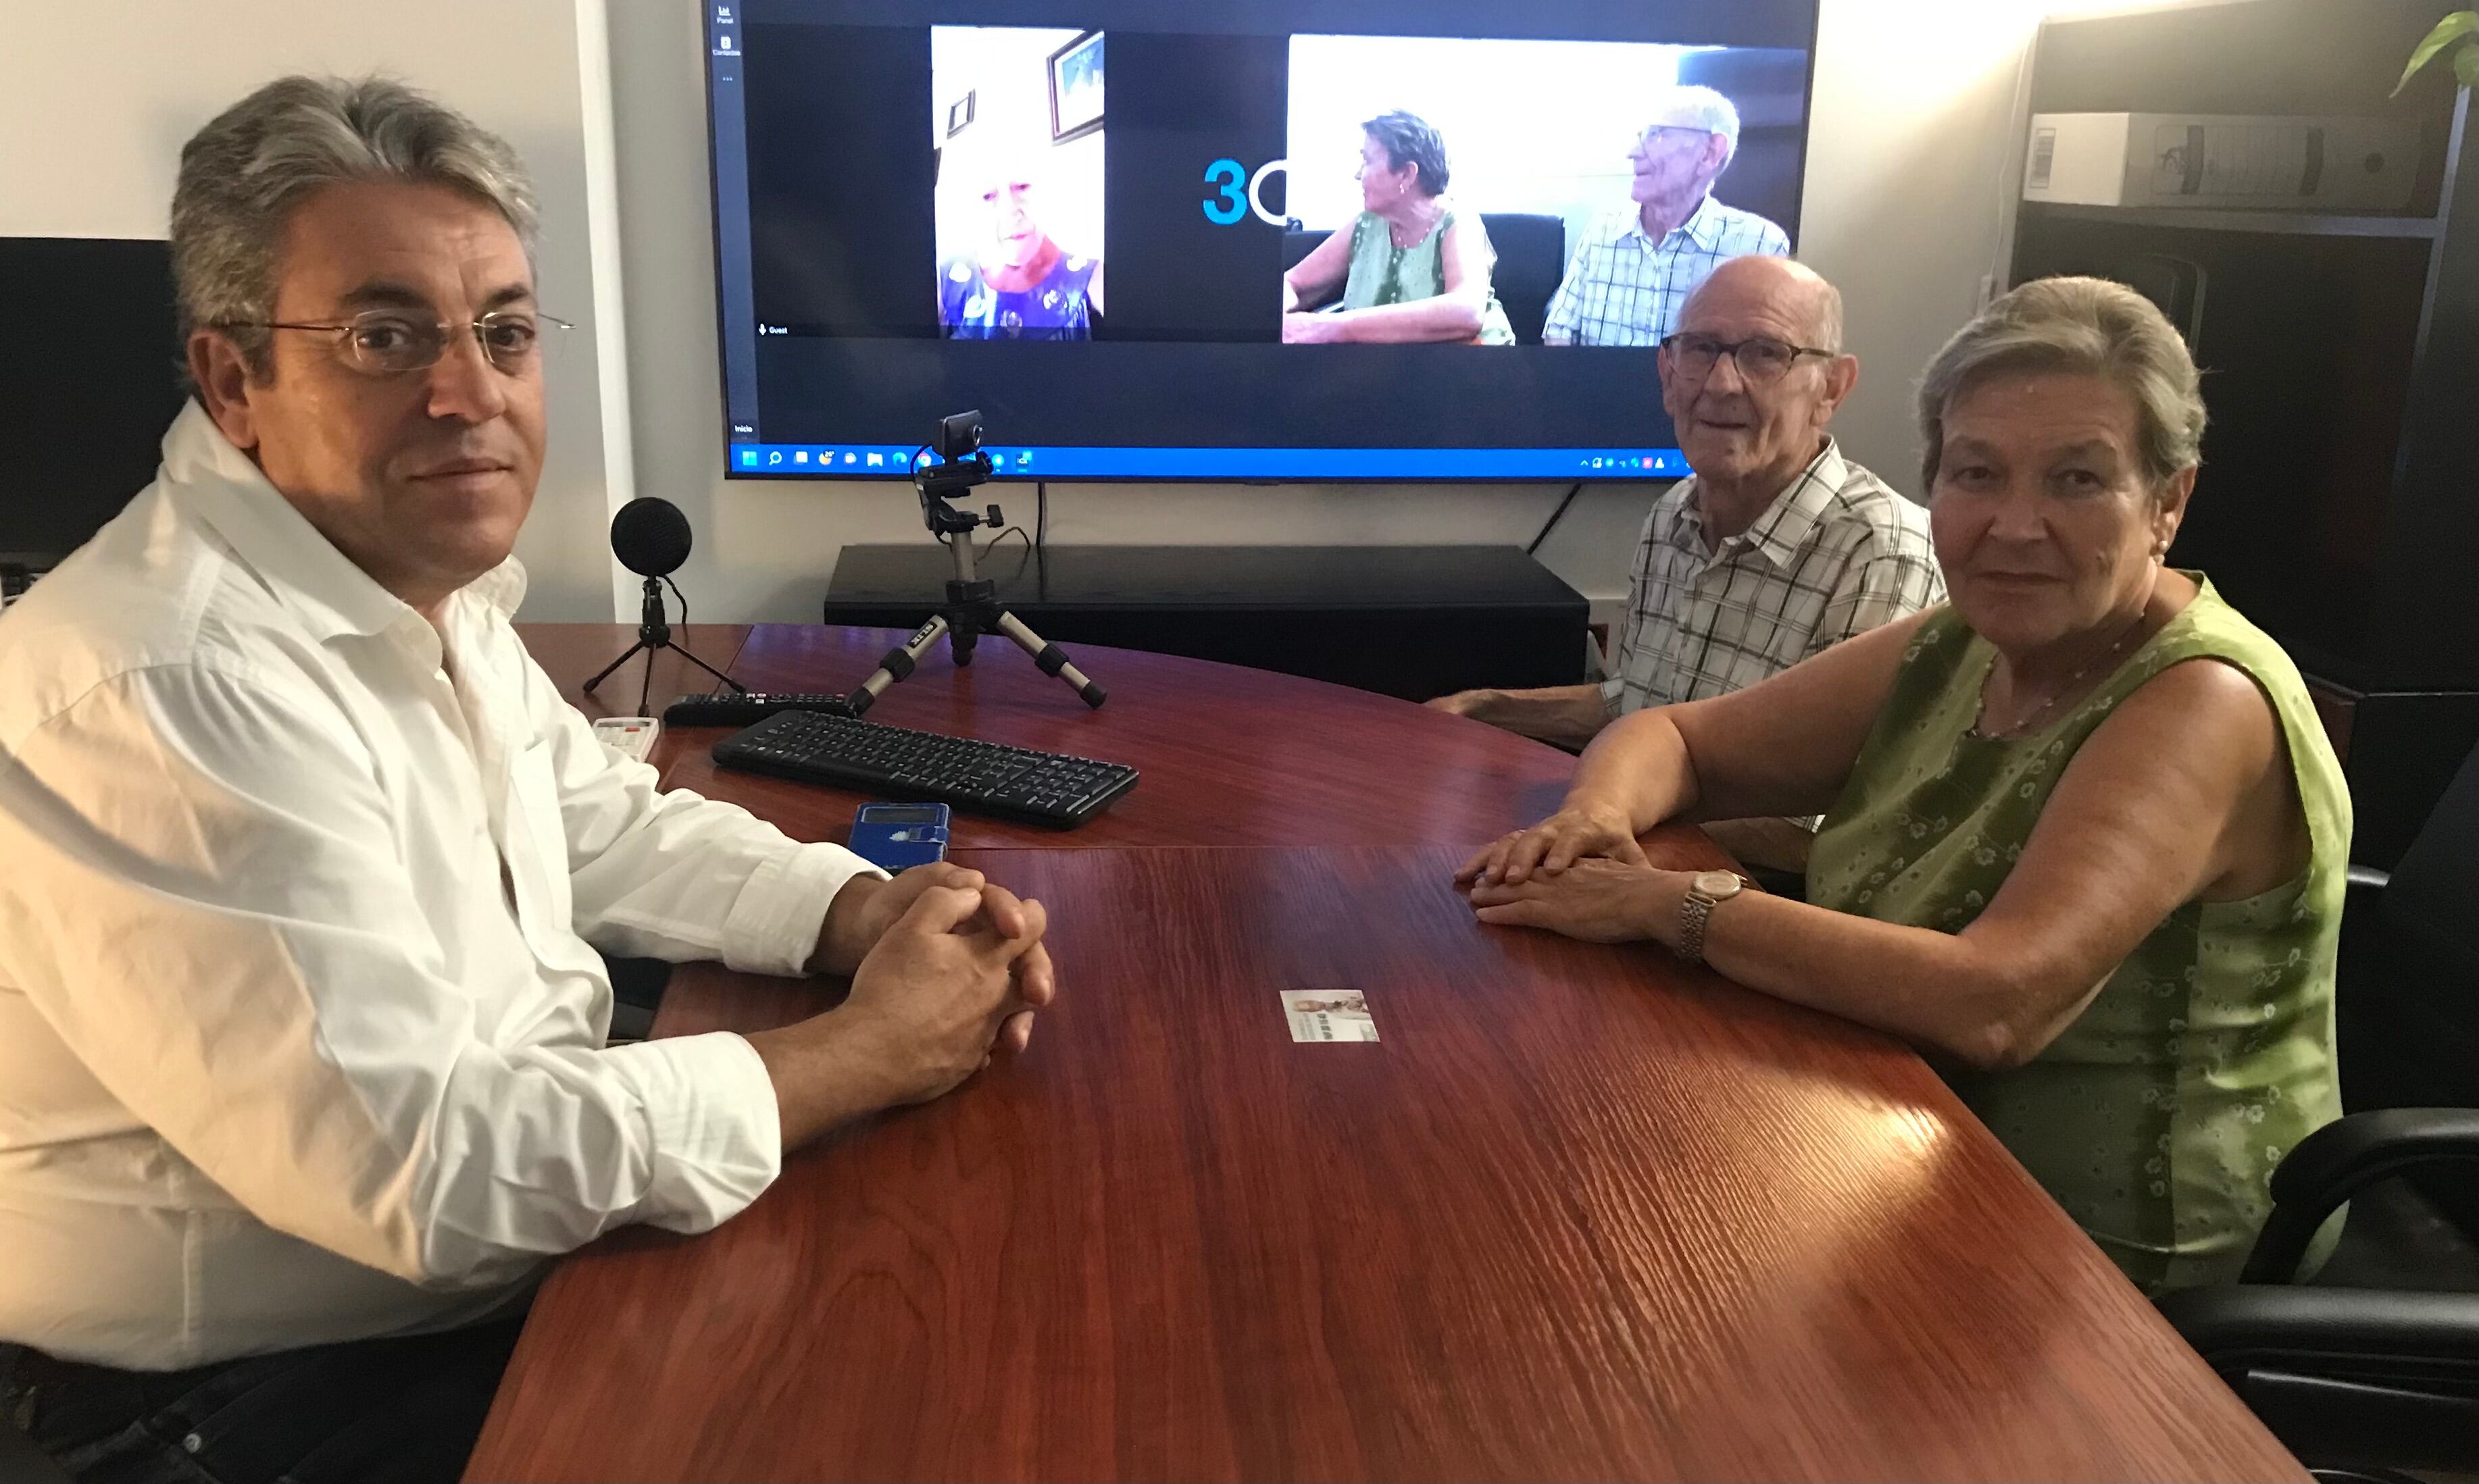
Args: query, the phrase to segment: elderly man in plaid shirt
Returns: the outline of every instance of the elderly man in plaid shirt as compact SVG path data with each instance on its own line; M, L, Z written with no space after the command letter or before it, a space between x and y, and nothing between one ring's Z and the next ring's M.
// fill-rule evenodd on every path
M1842 455L1826 427L1857 380L1857 359L1843 351L1841 296L1821 275L1786 258L1744 257L1721 265L1694 294L1658 358L1664 402L1693 473L1656 500L1636 551L1630 595L1608 682L1534 690L1464 692L1428 704L1528 736L1578 748L1621 713L1701 698L1748 687L1842 640L1944 599L1944 585L1930 543L1927 512ZM1803 868L1813 820L1751 819L1706 826L1716 840L1745 863L1792 872Z
M1545 344L1652 347L1671 333L1689 295L1725 261L1745 255L1788 255L1790 243L1781 228L1759 215L1716 202L1710 190L1736 152L1741 120L1730 99L1707 87L1677 87L1666 91L1629 153L1631 205L1597 219L1581 240L1546 313Z

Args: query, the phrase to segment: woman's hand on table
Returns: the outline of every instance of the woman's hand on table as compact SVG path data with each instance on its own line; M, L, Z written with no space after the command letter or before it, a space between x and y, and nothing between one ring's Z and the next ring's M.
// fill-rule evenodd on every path
M1554 874L1537 871L1522 881L1477 881L1469 894L1479 921L1494 925L1538 927L1588 942L1614 943L1669 939L1665 930L1675 924L1691 874L1601 857L1586 857Z
M1534 826L1510 833L1471 855L1455 873L1456 884L1472 887L1521 884L1539 872L1556 876L1588 858L1604 858L1620 864L1649 869L1649 863L1637 842L1631 820L1615 805L1590 803L1568 805Z

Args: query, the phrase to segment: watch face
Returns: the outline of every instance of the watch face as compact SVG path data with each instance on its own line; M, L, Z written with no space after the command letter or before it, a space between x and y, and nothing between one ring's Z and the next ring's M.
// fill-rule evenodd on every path
M1728 871L1707 871L1697 873L1692 882L1693 889L1700 893L1719 900L1736 894L1742 888L1742 880L1736 873Z

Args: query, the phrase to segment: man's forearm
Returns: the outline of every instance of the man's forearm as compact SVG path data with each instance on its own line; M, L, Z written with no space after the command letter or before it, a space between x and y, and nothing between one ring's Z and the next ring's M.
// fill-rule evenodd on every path
M874 875L856 875L845 883L831 901L821 926L815 949L803 969L810 975L846 976L854 972L875 938L865 918L870 898L890 884L886 878Z
M1608 707L1599 685L1582 685L1522 690L1488 690L1480 692L1466 716L1529 738L1560 745L1580 747L1591 742L1609 721Z
M786 1027L745 1035L766 1067L779 1111L782 1150L787 1153L836 1127L900 1101L901 1094L889 1072L889 1057L864 1044L854 1018L831 1012Z

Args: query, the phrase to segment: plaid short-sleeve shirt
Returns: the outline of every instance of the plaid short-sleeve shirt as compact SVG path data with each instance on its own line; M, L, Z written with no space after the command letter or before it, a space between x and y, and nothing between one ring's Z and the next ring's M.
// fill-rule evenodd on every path
M1747 530L1708 551L1696 500L1696 479L1682 480L1656 502L1645 525L1604 701L1612 715L1722 694L1750 686L1839 641L1943 600L1946 589L1932 551L1927 512L1839 453L1829 439L1824 450Z
M1738 256L1789 254L1789 241L1782 229L1759 215L1719 203L1708 194L1685 221L1654 242L1645 234L1636 207L1599 217L1578 246L1545 315L1545 338L1589 346L1654 346L1674 328L1687 297L1724 262Z

